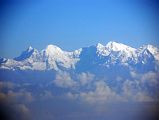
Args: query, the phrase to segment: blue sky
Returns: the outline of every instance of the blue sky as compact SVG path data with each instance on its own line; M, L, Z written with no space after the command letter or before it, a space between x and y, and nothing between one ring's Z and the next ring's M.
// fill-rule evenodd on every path
M158 14L158 4L157 0L121 0L119 3L119 0L42 0L32 0L3 0L0 3L0 42L1 40L0 48L1 46L0 56L3 57L12 58L19 55L21 51L25 50L28 46L32 46L40 50L45 48L49 44L54 44L60 46L62 49L70 51L78 48L95 44L99 42L105 44L110 41L114 41L123 43L134 47L138 47L144 44L151 44L159 46L158 37L159 39L159 28L157 23L159 19Z

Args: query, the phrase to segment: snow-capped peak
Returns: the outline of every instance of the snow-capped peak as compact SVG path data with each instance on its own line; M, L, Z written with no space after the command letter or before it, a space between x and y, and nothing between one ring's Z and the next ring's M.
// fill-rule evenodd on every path
M50 46L49 44L46 48L46 50L59 50L60 52L61 48L58 47L58 46L50 44Z
M97 43L96 47L99 48L101 48L106 47L100 43Z
M15 58L14 59L14 60L19 61L24 60L32 56L32 55L35 56L38 52L39 51L35 49L30 46L30 47L21 53L21 55Z
M96 48L97 48L97 52L99 55L106 56L110 53L109 52L106 47L107 46L102 45L101 43L97 43Z
M15 68L15 70L18 66L20 69L34 69L39 70L52 69L56 70L63 69L76 69L77 66L81 64L87 64L88 61L93 61L92 64L99 63L105 65L118 63L118 62L122 64L127 65L130 63L132 64L136 64L144 61L145 64L149 62L146 61L153 61L154 59L159 61L159 50L158 48L151 45L147 45L143 46L138 49L133 48L123 44L111 41L106 45L102 45L101 43L88 47L81 48L72 52L63 51L63 50L55 45L49 45L44 49L40 52L30 46L29 48L22 52L22 54L18 57L14 59L0 59L1 66L4 68Z
M121 43L113 42L115 41L111 41L109 42L108 42L106 46L109 50L114 51L123 51L124 50L135 51L136 49L128 46Z
M100 43L97 43L96 45L97 51L101 51L105 50L105 46Z
M6 62L8 60L5 58L0 57L0 64Z
M28 46L30 47L26 50L29 52L33 50L34 48L32 46Z
M47 46L45 50L46 51L46 55L50 55L48 56L53 55L58 55L64 52L60 49L62 48L56 47L58 46L52 45L51 44Z
M143 51L147 50L153 55L155 59L159 61L159 49L156 47L152 45L148 44L149 45L142 45L144 46L140 47L141 51Z
M147 45L147 49L153 54L159 53L159 49L156 47L152 45Z

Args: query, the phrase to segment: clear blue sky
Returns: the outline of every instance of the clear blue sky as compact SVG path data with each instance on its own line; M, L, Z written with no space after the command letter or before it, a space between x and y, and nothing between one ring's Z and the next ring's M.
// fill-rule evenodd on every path
M0 45L1 49L0 54L1 57L13 58L19 55L21 51L25 50L28 46L32 46L40 50L45 48L49 44L54 44L59 46L65 50L71 51L77 49L81 47L87 46L95 44L99 42L105 44L109 41L115 41L124 43L134 47L138 47L144 44L153 44L158 46L159 34L159 26L157 22L159 21L159 16L158 4L157 0L31 0L1 0L0 5L0 40L1 44Z

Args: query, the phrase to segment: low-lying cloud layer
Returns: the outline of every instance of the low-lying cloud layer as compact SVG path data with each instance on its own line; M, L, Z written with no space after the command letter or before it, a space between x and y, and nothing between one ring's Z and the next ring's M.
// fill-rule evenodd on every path
M110 106L109 110L104 108L101 106L117 103L124 103L128 104L125 109L121 112L126 111L131 106L127 103L140 102L150 102L156 104L159 100L159 74L151 71L146 73L138 73L134 71L130 71L130 76L126 79L121 76L115 76L114 78L104 77L97 76L89 72L76 74L64 72L60 72L56 74L55 78L50 81L45 82L41 83L41 81L34 82L30 81L17 82L11 81L0 81L0 103L6 105L8 109L12 109L15 112L19 114L21 120L36 119L43 120L41 119L46 119L50 120L55 119L64 120L64 118L60 117L60 112L67 118L71 120L76 119L84 119L91 118L91 114L95 114L94 120L100 119L100 115L102 119L110 119L114 120L111 115L108 114L104 115L105 111L111 111L110 113L115 110ZM130 116L137 116L138 111L138 107L133 108L136 114L134 115L131 114ZM85 115L82 111L83 109L89 113ZM91 106L95 110L93 112ZM48 112L46 114L44 108ZM74 109L76 110L75 112L71 111ZM44 105L40 108L39 107L40 105ZM118 107L118 113L120 110ZM33 114L35 111L35 115ZM113 110L110 110L112 108Z

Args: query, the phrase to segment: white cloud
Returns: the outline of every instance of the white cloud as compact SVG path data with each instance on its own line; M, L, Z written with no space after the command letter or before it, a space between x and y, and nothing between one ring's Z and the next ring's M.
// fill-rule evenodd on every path
M119 76L117 76L116 79L117 82L119 82L123 80L123 78Z
M32 93L25 91L21 91L15 92L11 90L9 90L7 94L5 94L8 100L22 101L25 102L31 102L34 100L34 96L33 98Z
M57 85L58 87L69 88L76 86L77 83L72 79L69 73L65 72L62 72L56 75L56 79L52 82L56 83L54 84Z
M131 77L135 79L140 78L139 74L138 74L134 71L130 71L130 73Z
M154 101L154 99L146 94L147 93L141 92L139 92L133 97L134 101L145 102L150 102Z
M149 93L146 92L144 88L142 88L141 79L140 81L138 80L126 80L123 84L122 91L123 89L122 94L123 98L127 101L133 101L142 102L153 101L155 100L155 96L150 96Z
M89 83L93 80L95 76L93 74L89 73L82 73L78 75L78 79L80 80L80 84L83 85L85 85Z
M81 98L89 103L97 103L101 104L106 102L119 101L123 99L115 93L115 92L111 90L109 86L108 87L104 81L99 81L95 83L96 88L95 89L94 91L85 92L81 92L80 95Z
M148 82L146 83L156 85L158 86L159 82L159 73L153 72L152 71L145 73L141 74L140 72L139 74L133 71L130 72L132 78L135 79L136 79L141 82L144 83Z
M79 94L74 94L70 92L69 91L66 95L68 98L74 100L78 98L79 96Z
M144 83L142 84L146 83L150 86L153 87L157 87L158 89L159 83L159 73L149 72L147 73L142 75L141 79L141 83Z
M122 88L124 96L129 97L130 97L134 94L139 90L139 82L135 80L133 81L131 80L127 80L123 83L123 87Z

